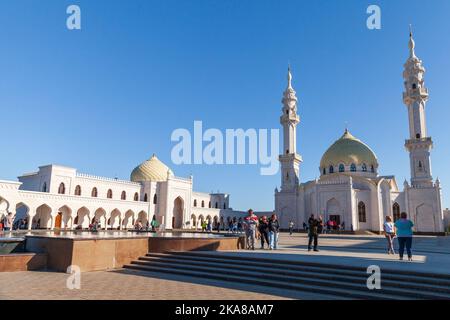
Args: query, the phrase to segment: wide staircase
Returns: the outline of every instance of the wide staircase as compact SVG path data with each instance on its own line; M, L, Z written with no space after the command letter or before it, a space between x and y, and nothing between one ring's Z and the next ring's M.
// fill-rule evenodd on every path
M123 267L127 269L193 277L236 283L313 293L329 298L344 299L450 299L450 275L437 274L381 269L381 289L368 290L366 283L369 275L364 267L333 265L323 263L277 260L269 258L251 258L244 256L202 252L172 252L170 253L149 253Z

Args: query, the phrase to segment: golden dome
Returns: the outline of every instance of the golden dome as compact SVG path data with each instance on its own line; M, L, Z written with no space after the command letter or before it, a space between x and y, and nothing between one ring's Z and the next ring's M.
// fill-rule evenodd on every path
M373 165L376 169L378 165L376 156L372 150L364 143L350 134L350 132L346 129L342 137L333 143L327 150L322 157L320 164L320 168L327 168L331 165L336 166L343 164L349 166L353 164L357 166L361 166L364 164L369 168Z
M154 155L148 160L147 160L135 168L132 172L130 177L131 181L135 182L152 181L167 181L168 172L172 175L172 170L162 162Z

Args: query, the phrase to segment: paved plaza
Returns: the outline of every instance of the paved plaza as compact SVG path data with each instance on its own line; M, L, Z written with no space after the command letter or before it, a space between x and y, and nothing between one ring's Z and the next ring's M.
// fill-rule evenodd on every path
M70 290L66 286L67 274L52 272L8 272L0 273L0 300L7 299L128 299L134 300L145 299L179 299L236 300L309 299L326 298L326 296L310 293L268 288L243 284L173 275L126 270L119 270L81 273L81 289ZM307 235L297 233L291 236L283 232L280 238L280 248L276 251L263 250L230 252L225 254L234 254L292 260L311 261L325 263L365 266L376 264L389 270L404 269L425 272L450 273L450 237L414 237L414 262L398 262L398 256L386 255L385 250L385 240L383 236L349 235L323 235L320 240L321 252L307 252Z

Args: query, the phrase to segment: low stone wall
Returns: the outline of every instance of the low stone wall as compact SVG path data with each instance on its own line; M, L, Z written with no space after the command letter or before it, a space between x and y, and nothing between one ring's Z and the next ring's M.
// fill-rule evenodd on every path
M47 254L25 253L16 253L14 254L10 254L0 255L0 272L9 272L24 271L39 270L46 269L47 263Z
M195 238L149 238L149 252L163 253L173 251L219 251L243 249L245 248L245 237L225 237L221 238L207 238L203 239Z
M72 265L78 266L82 272L87 271L95 271L119 268L137 258L148 253L148 238L120 239L79 239L36 237L29 237L27 240L27 250L35 252L47 253L48 257L47 265L48 269L63 272L67 272L67 268Z
M150 237L146 236L126 238L122 237L118 238L97 239L81 238L76 239L63 237L27 236L26 245L26 250L32 252L47 254L47 269L62 272L67 272L67 268L72 265L79 267L82 272L89 271L95 271L121 268L123 265L128 264L149 252L185 251L206 250L212 251L225 250L234 250L244 248L244 237L235 237L229 236L205 238L191 237Z

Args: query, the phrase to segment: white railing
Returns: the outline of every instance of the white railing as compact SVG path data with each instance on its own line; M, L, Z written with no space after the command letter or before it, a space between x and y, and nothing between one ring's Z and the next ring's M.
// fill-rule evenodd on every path
M127 184L135 186L140 186L140 183L126 180L122 180L113 178L102 177L94 175L79 173L77 173L75 177L88 179L95 180L100 180L108 182L112 182L124 184Z

